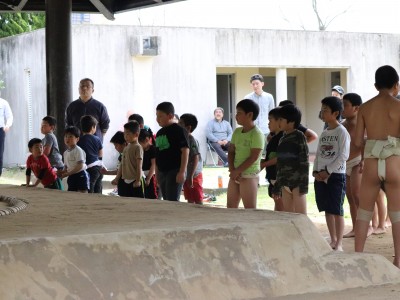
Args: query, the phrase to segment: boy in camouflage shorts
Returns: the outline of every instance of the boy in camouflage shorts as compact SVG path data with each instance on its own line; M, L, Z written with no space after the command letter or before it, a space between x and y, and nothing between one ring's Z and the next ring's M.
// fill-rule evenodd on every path
M277 172L276 181L273 190L273 198L277 199L282 196L284 211L307 214L306 195L308 192L308 174L309 170L308 153L308 146L304 134L296 129L300 123L301 119L301 111L294 105L287 105L280 108L279 113L279 127L285 133L280 140L277 150Z

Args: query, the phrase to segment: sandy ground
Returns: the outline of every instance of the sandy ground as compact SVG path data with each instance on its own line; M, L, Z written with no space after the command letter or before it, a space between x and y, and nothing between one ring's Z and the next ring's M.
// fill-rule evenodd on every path
M400 299L400 284L388 285L376 287L360 288L321 294L311 294L291 296L281 297L277 298L282 300L287 299L320 299L324 298L325 300L336 299L341 296L346 296L352 299L362 299L366 300L379 299ZM377 235L371 235L367 240L365 252L380 254L390 261L393 261L393 245L391 229L390 227L385 234ZM311 219L324 238L328 239L328 233L324 219L320 217L316 217ZM344 239L344 252L354 252L354 238ZM348 220L347 221L345 232L349 231L351 227Z

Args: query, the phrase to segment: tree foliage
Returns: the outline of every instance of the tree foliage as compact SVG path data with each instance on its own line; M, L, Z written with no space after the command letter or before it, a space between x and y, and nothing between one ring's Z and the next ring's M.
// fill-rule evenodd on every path
M10 36L27 32L45 27L45 13L26 13L22 12L20 13L0 13L0 38Z

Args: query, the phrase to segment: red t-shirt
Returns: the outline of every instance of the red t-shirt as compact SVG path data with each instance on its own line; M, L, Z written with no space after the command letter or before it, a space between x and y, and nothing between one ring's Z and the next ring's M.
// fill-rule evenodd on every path
M47 157L45 155L41 155L41 156L35 159L34 159L32 155L30 155L27 160L26 164L28 169L32 169L31 170L37 178L44 168L45 172L43 177L41 181L44 186L47 186L53 184L57 177L56 173L55 172L51 166L49 161Z

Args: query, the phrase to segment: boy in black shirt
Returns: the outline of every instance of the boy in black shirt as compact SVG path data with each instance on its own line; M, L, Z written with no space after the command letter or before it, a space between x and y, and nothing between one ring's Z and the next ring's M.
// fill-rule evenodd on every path
M188 162L189 150L188 135L186 130L173 121L175 111L172 103L168 102L161 102L156 109L157 122L162 128L157 132L156 139L156 174L160 189L164 200L175 201L179 201L180 196L185 178L185 174Z
M261 161L261 169L266 168L266 178L269 183L268 188L268 195L273 199L272 192L273 188L276 181L276 176L277 172L276 170L277 156L276 152L281 138L283 135L283 131L280 130L279 125L279 114L280 106L271 110L268 117L269 121L268 125L272 136L270 140L267 145L266 152L266 158ZM282 198L274 199L275 204L274 211L283 211L284 209L283 205Z

